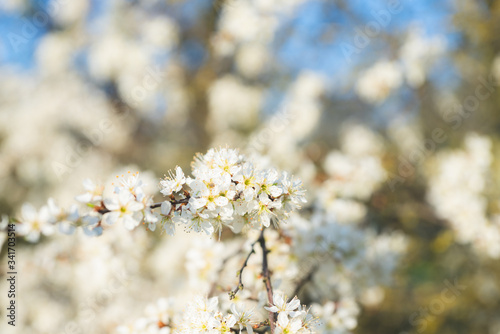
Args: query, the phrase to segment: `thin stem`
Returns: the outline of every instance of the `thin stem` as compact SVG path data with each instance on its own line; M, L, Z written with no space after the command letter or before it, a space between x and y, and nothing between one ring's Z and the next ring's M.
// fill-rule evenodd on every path
M243 245L242 245L237 251L230 255L225 258L222 263L218 271L217 276L218 277L220 278L225 266L230 259L236 256L242 251ZM217 287L217 282L221 279L216 279L212 284L210 291L208 295L209 297L213 297L216 291Z
M263 228L261 232L260 236L258 240L260 245L262 249L263 255L262 270L263 280L265 284L267 292L269 305L273 305L273 291L271 281L271 276L268 265L268 258L267 256L269 251L266 246L264 235L265 228ZM274 312L269 311L269 315L270 327L271 334L273 334L275 329L275 321Z
M253 332L255 333L259 333L263 334L269 331L270 327L265 324L267 323L261 323L253 327ZM247 332L246 328L243 328L240 332L240 329L231 328L230 331L236 333L240 333L241 331L246 332Z
M247 256L241 268L238 272L239 279L239 283L237 287L232 291L229 292L230 300L234 299L239 290L243 290L244 286L242 281L242 277L243 271L246 267L251 256L251 255L255 253L254 246L255 246L258 241L259 243L260 238L253 242L251 246L251 250Z
M189 198L185 198L180 200L170 199L166 199L166 201L170 202L172 205L185 204L189 202ZM98 212L101 214L105 214L106 213L111 212L111 210L107 209L104 204L103 202L102 204L97 211ZM159 208L163 202L157 202L159 203L155 203L149 206L152 209Z

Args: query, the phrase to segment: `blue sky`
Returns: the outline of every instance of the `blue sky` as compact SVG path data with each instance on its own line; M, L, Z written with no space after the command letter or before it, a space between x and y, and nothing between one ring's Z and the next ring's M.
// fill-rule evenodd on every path
M367 22L377 22L377 12L388 10L387 0L348 0L348 12L336 6L335 2L324 0L312 0L306 2L299 7L295 15L283 19L274 40L272 52L279 61L280 69L288 73L291 78L304 70L315 71L322 74L328 81L328 88L333 92L348 78L352 76L352 71L373 64L378 60L390 57L387 44L381 36L385 35L402 36L411 25L418 25L428 36L439 35L445 37L450 49L458 47L461 35L450 29L453 12L453 1L411 0L401 2L401 12L390 15L390 23L383 27L383 31L371 39L370 44L348 62L340 45L351 44L359 29L364 30ZM34 13L47 11L47 0L38 0L34 12L23 17L20 13L11 13L0 12L0 64L9 64L25 71L35 70L33 56L41 37L46 34L49 24L39 25L33 18ZM185 30L196 24L200 13L212 9L210 0L193 0L167 7L159 5L152 5L144 10L171 15ZM110 18L110 1L91 0L91 6L86 21L89 34L99 34L105 27ZM185 40L178 52L184 65L194 71L206 61L206 50L198 40ZM442 61L431 77L435 84L443 86L455 81L457 74L450 62ZM269 105L275 105L280 99L280 88L276 87L269 90ZM75 62L84 69L86 53L83 49L78 55ZM387 108L398 109L397 102L389 101ZM159 55L160 61L169 55ZM344 94L343 98L353 97L348 93ZM381 115L388 113L382 110Z
M340 47L340 41L351 42L355 32L354 28L359 27L363 28L363 23L374 21L374 11L387 10L387 2L383 0L352 0L348 2L349 10L353 16L347 15L344 11L325 1L313 0L302 5L295 17L282 23L281 34L277 34L276 43L279 48L275 50L283 62L292 69L309 69L338 75L347 70L343 53ZM46 32L46 26L33 25L34 21L28 14L24 19L19 13L0 13L0 62L5 63L12 63L28 67L32 66L32 56L38 41ZM391 16L391 23L384 28L387 33L399 34L407 28L410 23L417 23L428 35L439 34L447 34L451 44L456 43L458 37L453 35L448 32L452 7L452 1L410 0L401 2L402 9L400 13ZM175 9L175 18L185 26L195 24L199 13L210 5L209 0L201 1L188 1ZM88 24L88 29L96 33L102 26L96 18L106 18L110 2L105 1L91 0L91 10L87 20ZM328 28L334 38L329 42L317 42ZM11 41L19 36L23 39L18 50L14 49ZM46 10L47 0L37 1L37 10L41 11ZM195 41L189 41L190 47L199 56L200 51ZM28 31L30 26L34 26L37 32L33 37L22 33ZM290 26L294 34L288 36ZM361 20L355 25L353 18ZM375 52L378 50L367 50L367 52ZM358 58L363 59L362 55Z

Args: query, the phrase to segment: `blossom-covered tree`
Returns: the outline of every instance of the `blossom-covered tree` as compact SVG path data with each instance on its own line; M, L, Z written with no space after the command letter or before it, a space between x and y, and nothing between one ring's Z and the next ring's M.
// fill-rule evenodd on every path
M497 333L500 295L500 246L498 153L500 52L497 35L499 18L498 1L473 0L427 1L398 1L292 0L165 1L3 0L0 5L0 275L5 274L15 241L18 319L16 329L1 320L0 332L44 333L211 332L420 333ZM9 291L8 281L1 279L0 291ZM15 239L8 223L16 224ZM8 294L0 292L0 305Z

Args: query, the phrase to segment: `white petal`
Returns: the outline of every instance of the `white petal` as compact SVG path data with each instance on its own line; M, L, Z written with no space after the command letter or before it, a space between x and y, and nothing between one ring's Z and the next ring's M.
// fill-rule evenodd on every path
M115 211L111 212L110 212L103 215L103 217L102 221L108 225L112 225L117 221L120 216L120 213Z
M271 306L273 307L264 307L265 309L271 312L274 312L275 313L279 311L279 309L275 306Z
M269 227L270 225L270 218L268 214L265 213L261 215L261 220L260 218L262 225L264 225L265 227Z
M40 232L38 231L32 231L26 236L26 240L33 243L38 241L40 237Z
M36 220L37 216L37 214L36 210L33 205L32 205L28 203L24 203L21 209L21 214L24 221L32 221Z
M292 320L290 326L290 331L293 333L298 332L302 326L302 321L300 319L296 318Z
M167 234L171 236L175 235L175 224L170 222L166 222L163 226L164 229Z
M140 222L136 220L129 215L124 215L123 220L123 224L128 230L132 230L137 226L141 223Z
M83 203L87 203L91 201L92 199L92 194L89 192L82 194L75 197L75 199L79 202Z
M185 183L185 177L183 172L181 168L182 167L177 166L176 169L176 180L181 181L183 183Z
M39 212L38 215L38 219L41 223L45 223L50 221L51 220L55 221L55 217L52 217L52 216L48 207L46 206L42 206L44 207L41 207Z
M118 202L116 198L105 198L104 200L104 204L107 209L111 211L115 211L120 209L120 204L119 206Z
M273 296L273 301L274 305L275 305L281 308L282 307L285 305L285 302L281 294L275 293Z
M171 203L167 201L164 201L161 205L161 211L162 215L169 215L170 212L172 207Z
M95 216L87 215L82 217L82 222L87 225L92 226L98 224L99 220L100 220L99 217Z
M64 234L68 235L72 235L76 229L75 226L68 222L61 222L59 225L59 231Z
M129 202L127 206L127 209L131 211L138 211L143 209L144 208L144 204L139 202L133 201L131 202Z
M217 197L214 201L217 206L222 206L220 207L227 205L229 202L227 198L222 196L218 196L220 197Z
M156 223L152 222L151 221L148 225L148 227L151 231L155 231L156 227Z
M237 218L233 220L229 226L233 232L234 233L239 233L242 231L244 224L244 220L242 217L238 216Z
M192 197L189 201L189 202L192 206L194 209L198 209L206 205L207 203L207 199L203 197L204 198L198 198Z
M202 229L204 230L207 235L211 235L214 231L215 230L212 224L208 222L203 222L201 225Z
M118 195L118 200L120 204L124 206L130 202L133 201L135 201L135 197L129 192L127 191L121 191Z
M293 300L289 302L286 308L288 310L294 310L300 306L300 300L294 298Z
M88 178L86 178L85 180L84 178L83 185L84 189L90 191L90 192L94 190L96 187L92 180Z
M218 304L218 297L211 297L207 302L207 307L209 311L215 310Z
M236 323L236 317L235 319L234 315L230 315L226 320L226 324L229 328L233 327Z
M289 322L288 315L287 316L286 312L281 312L278 314L278 318L277 322L280 327L285 328L286 328Z
M84 227L84 229L83 229L85 234L91 236L98 236L102 235L103 230L102 226L98 226L93 228L88 227Z
M56 205L54 200L53 198L49 198L47 202L48 207L50 212L52 215L56 215L60 213L61 209Z
M275 197L279 197L282 193L282 189L276 186L273 186L270 188L270 192L271 196Z
M48 236L53 234L55 230L53 225L45 224L41 227L41 233L44 235Z

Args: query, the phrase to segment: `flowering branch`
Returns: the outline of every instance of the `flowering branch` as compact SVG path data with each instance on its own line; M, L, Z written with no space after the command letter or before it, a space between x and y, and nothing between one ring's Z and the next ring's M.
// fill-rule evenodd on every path
M253 326L252 331L254 333L264 334L268 332L269 332L270 328L265 322L263 322ZM244 328L240 330L240 329L231 328L231 332L237 333L241 333L243 331L249 332Z
M78 206L74 205L68 210L57 206L53 200L49 200L48 206L42 207L39 212L29 204L23 206L21 223L18 232L34 243L39 240L40 234L47 235L51 234L57 225L62 232L70 234L78 227L82 227L87 234L96 236L102 234L104 227L118 223L131 231L142 223L147 223L150 230L154 231L158 223L168 235L174 235L177 226L183 226L186 231L203 232L210 235L217 231L220 235L223 227L227 226L236 234L252 229L261 229L269 226L272 220L277 224L306 202L305 193L300 181L295 179L285 172L280 172L272 168L259 168L236 150L229 149L211 150L204 155L197 155L193 163L192 177L186 176L179 166L160 182L160 191L166 198L162 203L153 203L153 195L145 193L142 181L137 173L128 173L117 177L118 181L112 193L104 191L104 186L98 185L87 179L84 183L85 193L76 197L77 201L86 205L84 212L79 211ZM160 213L152 212L156 208L162 208Z
M179 200L172 199L170 200L165 200L169 202L173 205L186 204L189 202L189 197ZM97 212L101 214L105 214L111 212L111 210L107 209L104 205L104 203L101 203L101 205L97 211L96 209ZM157 202L159 203L154 203L148 206L145 206L151 209L160 208L163 202Z
M186 176L180 167L160 181L160 191L166 198L160 203L153 202L153 194L146 193L138 172L116 176L118 183L112 183L112 191L87 179L84 183L85 193L77 196L76 200L84 205L81 211L76 204L67 209L59 207L52 198L38 211L29 204L24 205L16 230L28 240L34 242L38 241L41 234L49 235L58 227L61 232L71 234L78 228L82 228L86 234L97 236L102 234L105 227L116 224L132 230L142 223L147 223L150 230L154 231L158 223L167 234L174 235L177 226L182 226L186 231L203 232L209 235L220 233L226 225L233 233L243 233L252 229L260 231L260 236L251 245L251 249L238 272L238 286L228 294L232 300L243 287L243 273L251 257L256 251L255 247L258 243L262 250L262 278L267 290L269 319L256 325L253 316L253 309L249 310L243 305L231 304L230 313L226 314L218 306L218 297L204 298L195 298L182 318L180 326L174 326L165 313L160 319L152 318L150 327L161 329L165 327L178 328L181 334L190 334L203 328L208 332L226 333L245 329L249 334L269 332L294 333L307 328L306 313L295 310L301 305L295 297L288 305L285 298L273 293L265 236L265 230L273 222L276 227L306 202L305 193L300 181L295 179L287 173L270 168L256 166L236 150L229 149L211 150L203 155L198 155L192 165L192 176ZM162 300L157 308L163 312L170 307L168 301ZM216 284L211 288L210 295L215 294ZM160 212L153 212L157 208L161 208ZM235 254L241 254L241 249Z

